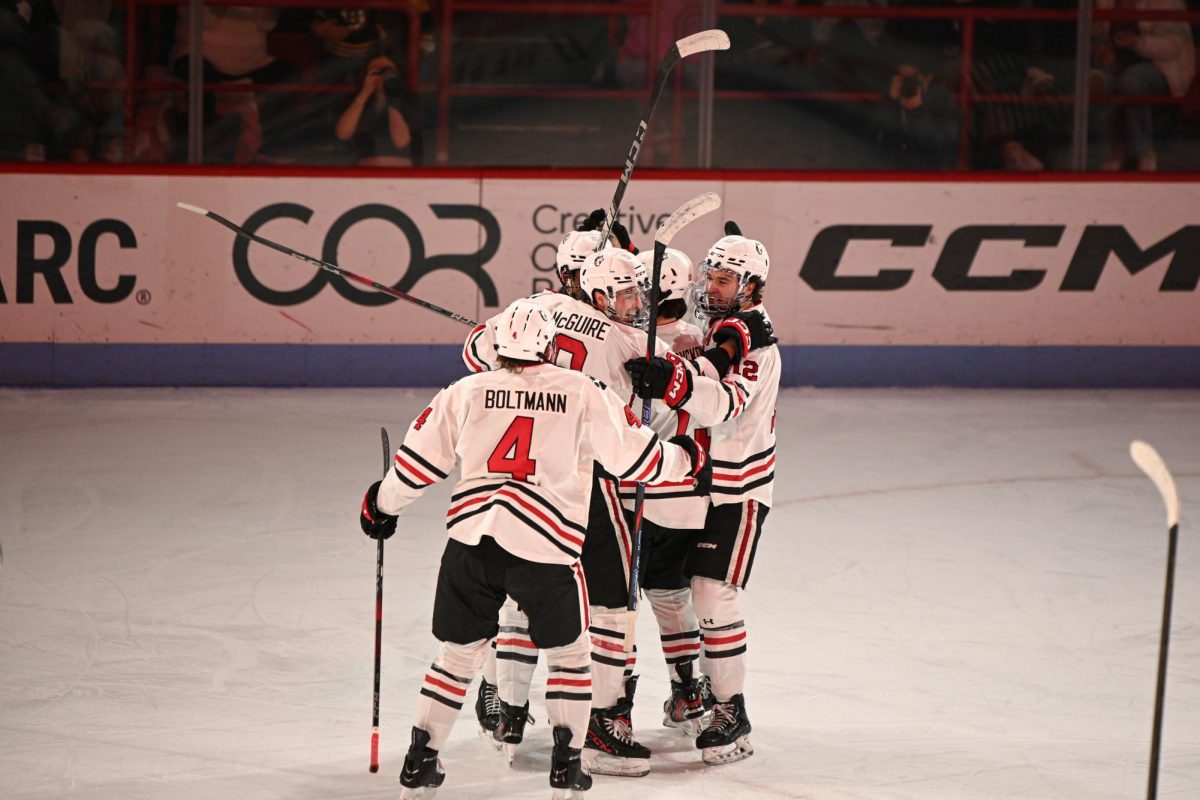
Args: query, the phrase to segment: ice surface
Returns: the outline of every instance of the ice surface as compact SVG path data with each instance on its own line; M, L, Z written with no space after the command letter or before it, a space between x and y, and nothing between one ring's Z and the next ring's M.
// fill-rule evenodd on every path
M747 699L757 754L741 764L704 769L689 741L659 725L666 680L652 619L642 619L636 730L655 751L652 774L644 779L598 778L589 798L873 798L926 800L1138 798L1145 794L1166 548L1163 508L1154 486L1127 457L1130 439L1143 438L1157 447L1175 474L1183 505L1159 797L1200 798L1200 394L1192 392L795 391L780 397L777 495L744 604L751 636ZM421 676L435 651L428 621L449 489L445 484L414 505L386 549L381 773L369 775L375 545L358 531L356 516L364 487L381 471L378 427L388 425L395 443L432 393L422 390L169 390L3 391L0 398L0 798L393 798ZM545 797L550 739L541 700L544 672L539 670L531 709L538 719L512 769L478 740L468 708L443 753L449 776L439 798Z

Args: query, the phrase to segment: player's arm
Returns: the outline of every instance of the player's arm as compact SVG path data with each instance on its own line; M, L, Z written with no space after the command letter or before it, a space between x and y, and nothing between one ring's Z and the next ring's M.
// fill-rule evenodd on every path
M593 449L595 459L609 472L621 480L643 482L649 484L696 480L698 489L705 493L711 483L711 465L704 450L687 437L679 436L665 442L643 425L631 409L613 392L596 384L589 384L585 394L588 431L584 434Z
M719 380L725 377L732 366L736 366L751 351L767 347L777 342L770 322L758 309L735 313L718 321L713 328L711 338L713 346L704 352L695 360L698 371L705 376Z
M451 387L440 392L431 403L410 425L403 442L395 453L392 467L383 479L371 485L365 495L359 521L364 532L373 538L387 538L394 532L398 515L429 486L446 478L455 466L457 438L460 426Z
M495 369L497 365L496 356L494 326L495 316L478 325L469 333L463 345L462 356L463 361L471 372L483 372Z

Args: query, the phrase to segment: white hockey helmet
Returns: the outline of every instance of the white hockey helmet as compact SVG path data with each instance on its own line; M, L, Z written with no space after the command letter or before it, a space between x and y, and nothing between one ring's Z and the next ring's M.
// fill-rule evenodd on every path
M615 321L636 327L644 326L649 316L646 294L646 280L644 270L637 257L625 250L614 248L608 248L595 252L580 271L580 285L585 300L594 304L595 292L600 291L607 302L602 312Z
M497 318L494 332L496 352L501 356L524 361L542 361L556 333L555 323L545 309L528 298L521 298L509 305Z
M692 289L693 302L698 311L707 315L723 314L738 308L750 280L755 278L760 288L765 284L769 269L769 255L761 242L739 235L727 235L715 242L700 265L697 277ZM732 296L724 297L709 289L710 273L718 270L730 273L737 279L737 291Z
M562 286L569 291L573 291L578 284L578 276L571 273L578 273L591 255L600 248L601 231L572 231L567 233L558 246L556 254L556 269Z
M689 289L696 279L696 272L691 258L681 251L671 248L666 248L660 270L659 302L672 299L685 299ZM640 253L637 257L644 270L644 284L649 295L653 266L653 251L648 250Z

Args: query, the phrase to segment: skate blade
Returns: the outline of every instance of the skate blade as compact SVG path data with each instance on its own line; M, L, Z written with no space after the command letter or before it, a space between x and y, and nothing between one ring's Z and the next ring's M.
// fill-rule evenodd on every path
M570 789L557 788L552 790L551 800L583 800L584 792Z
M692 738L696 738L705 727L701 718L691 719L687 719L680 721L673 720L669 715L664 715L663 722L663 726L672 729L677 730L680 734Z
M437 787L421 787L417 788L403 787L400 794L400 800L431 800L435 795L437 791Z
M732 745L721 747L702 748L702 759L704 763L711 765L719 765L733 763L750 757L754 752L753 748L750 743L748 734L737 739Z
M636 759L616 757L605 753L584 749L582 757L583 766L592 774L626 777L641 777L650 773L649 759Z
M503 743L504 754L506 758L508 766L512 767L517 753L518 745L515 744Z
M503 745L503 743L495 739L492 733L483 728L479 728L478 731L480 738L491 747L496 750L500 750Z

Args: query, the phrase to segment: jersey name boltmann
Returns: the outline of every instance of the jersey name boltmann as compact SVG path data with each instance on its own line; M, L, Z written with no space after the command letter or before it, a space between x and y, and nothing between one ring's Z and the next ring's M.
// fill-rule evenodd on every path
M485 408L492 409L543 411L549 411L559 413L566 413L567 407L567 395L563 393L553 393L540 391L487 389L485 393Z

